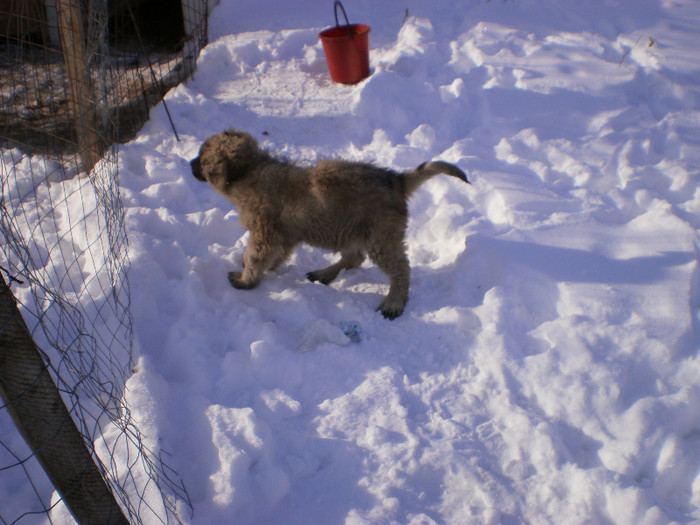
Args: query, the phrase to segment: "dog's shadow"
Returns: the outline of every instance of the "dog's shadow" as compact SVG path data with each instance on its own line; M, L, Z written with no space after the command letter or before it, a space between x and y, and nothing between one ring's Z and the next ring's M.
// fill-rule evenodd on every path
M472 308L481 305L487 292L502 282L506 272L515 273L525 270L530 271L553 283L630 284L652 284L664 279L672 269L695 260L695 253L672 251L623 259L618 259L585 250L494 238L475 233L466 240L464 249L452 263L436 268L426 264L415 264L412 269L411 293L406 314L417 313L421 315L447 307ZM360 315L363 309L373 312L390 286L387 278L369 259L356 269L342 271L336 280L328 285L308 282L306 274L335 262L339 256L328 251L300 244L290 259L275 272L269 272L260 287L271 300L287 297L303 296L320 307L319 316L346 317L344 309L349 308L354 315ZM236 258L236 265L242 265L242 255Z

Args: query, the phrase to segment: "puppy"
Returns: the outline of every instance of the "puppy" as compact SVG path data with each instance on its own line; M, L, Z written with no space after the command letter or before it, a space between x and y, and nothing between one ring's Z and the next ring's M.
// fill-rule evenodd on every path
M404 246L404 238L408 220L407 199L425 181L439 173L447 174L468 183L465 173L455 166L444 162L428 162L409 172L400 173L366 164L332 160L321 160L314 167L304 168L275 158L258 147L257 143L249 134L231 129L210 137L202 145L198 157L190 162L194 177L209 184L238 208L240 222L250 233L249 243L244 254L244 271L230 272L228 278L233 287L240 289L251 289L259 284L267 270L274 270L288 257L297 244L302 242L341 253L340 259L332 265L306 274L309 280L328 284L335 279L341 270L359 267L367 255L390 278L389 292L377 309L388 319L394 319L403 313L408 298L410 269Z

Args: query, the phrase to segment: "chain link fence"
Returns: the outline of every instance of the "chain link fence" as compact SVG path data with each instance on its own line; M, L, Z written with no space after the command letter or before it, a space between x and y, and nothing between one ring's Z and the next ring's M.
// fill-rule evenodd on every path
M60 436L64 426L75 426L100 476L113 496L124 518L131 523L179 523L191 509L187 492L153 436L144 436L131 409L126 383L132 372L132 324L128 275L128 245L118 181L117 144L132 137L148 117L149 110L167 91L192 74L197 54L206 42L207 0L0 0L0 274L7 297L7 316L0 315L0 449L0 523L70 523L68 497L79 489L59 490L41 455L46 451L29 448L28 429L16 424L20 407L40 381L36 375L19 394L9 394L15 374L7 372L9 358L18 355L16 340L8 336L12 322L25 326L68 414L61 428L40 449L66 445ZM13 317L13 302L21 314Z

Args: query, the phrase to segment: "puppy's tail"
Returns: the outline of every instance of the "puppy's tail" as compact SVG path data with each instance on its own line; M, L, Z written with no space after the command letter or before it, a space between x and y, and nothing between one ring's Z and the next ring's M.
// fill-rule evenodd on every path
M440 161L427 162L408 172L404 173L405 187L406 195L409 196L423 183L435 175L442 173L455 177L469 184L466 174L456 166L452 164Z

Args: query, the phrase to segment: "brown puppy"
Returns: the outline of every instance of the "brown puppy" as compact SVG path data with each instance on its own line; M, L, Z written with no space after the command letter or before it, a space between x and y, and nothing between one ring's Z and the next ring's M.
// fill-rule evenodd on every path
M241 224L250 231L250 239L244 255L244 271L228 273L229 280L235 288L249 289L258 285L266 270L274 270L287 258L298 243L304 242L314 246L340 252L341 260L325 268L310 272L306 276L311 280L327 284L334 280L341 270L358 267L367 255L390 278L390 291L378 308L385 318L393 319L401 315L408 298L410 271L404 245L404 237L407 225L407 198L426 180L439 173L448 174L468 183L466 175L456 166L442 162L428 162L407 173L399 173L371 165L332 160L321 160L314 167L304 168L274 158L259 148L256 141L248 134L231 129L212 136L202 145L198 157L191 161L192 174L199 180L207 182L237 207Z

